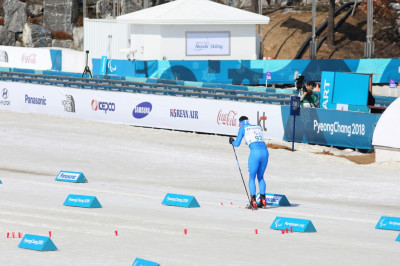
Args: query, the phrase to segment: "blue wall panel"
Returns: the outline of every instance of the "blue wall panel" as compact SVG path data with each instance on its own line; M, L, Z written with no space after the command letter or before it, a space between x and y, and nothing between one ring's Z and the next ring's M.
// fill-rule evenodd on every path
M320 81L322 71L364 73L374 73L373 78L373 83L389 83L390 78L400 83L400 75L399 71L400 59L334 59L332 60L216 60L186 61L159 61L155 60L147 61L109 60L107 67L107 74L111 75L135 77L154 78L216 83L254 85L265 85L265 80L266 72L271 72L271 78L267 84L294 84L295 73L300 73L306 77L306 80ZM100 74L100 59L93 59L93 74Z

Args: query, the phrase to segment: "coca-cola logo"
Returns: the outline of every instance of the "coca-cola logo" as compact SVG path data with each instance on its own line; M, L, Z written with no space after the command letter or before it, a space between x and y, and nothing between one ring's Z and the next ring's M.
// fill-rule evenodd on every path
M221 110L218 113L217 120L217 124L219 125L236 126L236 118L237 112L233 110L231 110L226 113Z
M257 125L259 125L262 129L263 131L267 131L266 123L267 119L266 113L264 112L263 111L261 115L261 112L257 111Z
M36 54L33 54L27 55L24 53L21 58L21 62L23 63L36 64Z

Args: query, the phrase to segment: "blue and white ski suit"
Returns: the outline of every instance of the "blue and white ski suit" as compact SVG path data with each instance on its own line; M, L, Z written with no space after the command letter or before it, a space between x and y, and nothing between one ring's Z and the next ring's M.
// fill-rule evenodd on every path
M255 179L257 175L259 186L260 194L265 195L266 186L265 181L263 177L265 171L268 163L269 153L266 145L263 138L262 130L260 126L254 125L249 124L248 120L238 122L240 126L236 140L232 142L232 146L238 147L240 146L242 139L244 136L247 145L249 145L250 150L250 154L248 159L249 181L249 189L251 195L256 195L256 190Z

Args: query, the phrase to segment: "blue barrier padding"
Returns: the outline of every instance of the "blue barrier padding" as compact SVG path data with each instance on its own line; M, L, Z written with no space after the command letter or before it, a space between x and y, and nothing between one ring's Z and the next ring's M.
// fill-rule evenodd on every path
M165 197L162 203L164 205L174 206L191 208L192 207L201 207L195 198L196 197L191 196L175 194L168 193Z
M61 181L79 183L87 183L87 179L86 178L82 172L78 172L66 171L61 170L57 176L55 180L57 181Z
M13 72L26 73L31 74L35 74L36 72L35 70L29 69L12 68L11 68L9 69Z
M82 74L80 73L67 72L55 71L49 70L45 70L41 72L43 73L41 74L46 75L58 76L67 77L72 77L81 78ZM82 71L83 73L83 70Z
M296 218L284 217L279 217L277 216L273 222L270 227L271 229L282 230L288 229L292 228L292 231L299 232L316 232L316 230L314 226L311 221L311 220L300 219Z
M383 96L374 96L375 100L375 106L388 107L393 101L397 99L397 97Z
M113 60L107 64L107 72L109 75L175 80L182 80L194 82L217 83L244 85L265 85L265 72L271 72L271 78L267 84L294 84L294 74L297 72L305 76L307 80L320 81L322 71L328 71L362 73L367 74L374 73L372 81L375 84L389 83L390 79L400 82L400 74L398 70L400 63L400 59L335 59L305 60L302 59L298 60L198 60L170 61L166 60L160 61L155 60L145 61ZM92 59L93 65L93 74L100 74L100 59Z
M139 258L136 258L132 265L133 266L159 266L161 265L155 262L150 261Z
M58 71L62 71L62 50L60 50L50 49L50 53L52 64L51 70Z
M266 193L265 196L267 204L267 205L280 206L291 206L291 204L290 203L285 195L277 194ZM258 205L260 198L260 194L258 193L256 197L257 203Z
M374 128L381 115L377 114L362 113L346 111L330 110L311 108L301 108L300 115L296 119L295 138L295 142L300 142L332 146L346 147L362 149L369 149L373 148L372 143L372 139ZM292 141L293 123L293 118L290 114L290 108L287 106L281 106L284 131L284 136L283 140L288 141Z
M101 61L100 71L100 75L106 75L107 73L107 56L102 56Z
M400 241L400 234L399 234L396 239L396 241Z
M2 184L2 181L0 179L0 184Z
M378 222L375 228L377 229L394 230L400 231L400 218L398 217L396 217L382 216Z
M95 196L77 195L69 194L63 205L66 206L78 207L91 208L102 208L102 207L98 200Z
M57 248L50 238L50 237L41 236L37 235L25 234L23 238L18 246L20 248L30 249L40 251L55 251L58 249Z

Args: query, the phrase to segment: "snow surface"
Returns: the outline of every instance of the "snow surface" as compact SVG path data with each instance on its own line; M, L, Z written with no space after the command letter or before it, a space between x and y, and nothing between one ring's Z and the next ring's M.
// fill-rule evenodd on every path
M400 163L375 163L368 165L358 165L343 158L313 153L326 149L338 154L359 154L351 150L341 150L315 145L295 144L296 152L283 149L270 149L270 157L266 175L267 192L287 195L292 207L275 207L254 211L244 209L247 197L232 148L226 136L209 135L111 124L45 115L0 111L0 197L0 265L131 265L136 257L168 265L321 265L400 265L400 242L395 241L399 231L374 229L381 216L400 216ZM50 230L58 251L42 252L18 248L21 239L5 237L10 232L48 236ZM316 228L317 233L295 233L283 234L278 230L269 229L276 216L310 219ZM96 196L103 208L92 209L62 206L69 193ZM184 208L161 205L166 193L193 195L198 201L201 208ZM83 171L89 183L80 184L54 181L60 170ZM243 175L246 181L248 148L244 144L236 150ZM291 143L273 141L290 147Z

